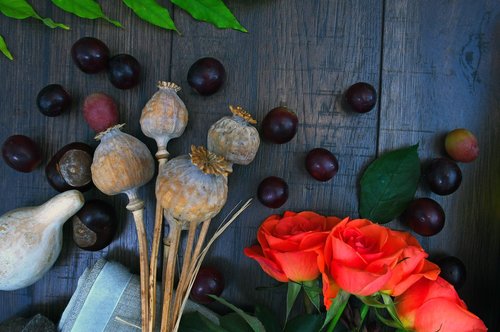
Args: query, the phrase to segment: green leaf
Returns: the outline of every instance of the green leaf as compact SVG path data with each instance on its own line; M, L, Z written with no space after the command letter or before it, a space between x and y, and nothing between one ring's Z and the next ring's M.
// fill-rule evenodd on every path
M315 332L320 330L322 326L323 320L323 315L301 315L294 318L288 322L283 332Z
M209 296L217 301L222 304L226 306L232 310L245 320L252 329L252 331L257 332L265 332L265 329L263 325L257 318L246 313L232 304L228 302L222 298L220 298L214 295L207 295Z
M380 293L384 302L387 306L387 308L386 308L390 315L393 320L397 323L398 323L400 328L404 327L403 326L403 325L399 318L397 314L396 308L392 299L392 297L386 294L382 293Z
M179 332L230 332L217 325L204 316L197 312L192 312L190 313L183 314L181 320L179 328Z
M101 18L113 24L118 27L123 27L118 21L112 20L105 15L102 10L100 5L96 2L92 0L51 0L53 4L67 12L71 13L79 17L89 19L96 19Z
M192 17L198 20L207 22L212 24L219 28L229 28L244 32L248 32L238 21L231 12L225 5L223 1L219 0L171 0L171 2L188 12Z
M33 8L27 1L23 0L0 0L0 12L6 16L17 19L24 19L30 17L38 19L42 21L46 25L52 28L58 28L69 29L69 27L61 23L55 23L52 19L48 18L43 18L39 16Z
M379 223L387 223L402 213L413 198L415 194L420 176L420 163L417 152L418 144L413 146L389 152L385 154L371 163L362 176L360 184L361 188L359 213L362 218L366 218Z
M322 327L323 328L329 324L328 329L329 332L333 331L341 316L349 300L350 294L342 290L340 290L335 298L332 303L329 309L328 309L326 317Z
M13 57L9 50L5 41L3 37L3 36L0 35L0 50L8 59L13 60Z
M167 9L158 4L155 0L122 0L127 6L133 10L135 14L145 21L162 28L169 30L173 30L178 31Z
M252 328L251 328L243 318L236 313L230 313L226 315L225 315L220 318L220 325L228 331L231 332L253 332Z
M376 296L357 296L358 299L363 302L363 304L373 307L377 308L381 308L383 309L387 308L387 305L379 301Z
M322 293L322 289L317 285L317 280L315 280L311 281L303 282L303 288L307 296L311 302L318 311L320 310L320 294Z
M298 283L294 282L288 282L287 296L286 309L286 315L285 322L288 321L288 318L292 308L295 302L302 287L302 285Z
M401 325L394 321L386 318L381 315L378 311L378 309L375 309L375 313L378 320L382 322L384 324L390 327L397 328L395 329L400 329L401 327Z
M274 312L273 312L266 306L257 305L255 309L255 316L261 321L265 328L265 332L281 332L282 330L276 318L277 317Z

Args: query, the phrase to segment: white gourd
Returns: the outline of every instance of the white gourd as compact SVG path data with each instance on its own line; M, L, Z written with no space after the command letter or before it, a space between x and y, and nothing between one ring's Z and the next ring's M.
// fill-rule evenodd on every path
M40 279L52 266L60 254L62 243L62 225L84 205L84 197L78 190L70 190L57 195L42 205L34 207L25 207L9 211L0 217L0 290L10 291L23 288L31 285Z

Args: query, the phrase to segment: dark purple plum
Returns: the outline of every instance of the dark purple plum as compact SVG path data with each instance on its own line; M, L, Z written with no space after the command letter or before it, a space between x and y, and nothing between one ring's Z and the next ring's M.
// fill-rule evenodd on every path
M436 158L431 161L424 171L424 177L431 191L439 195L448 195L456 191L460 185L462 180L462 174L460 168L454 161L444 158Z
M465 282L466 278L466 268L464 263L458 258L454 256L448 256L440 259L436 262L441 270L440 276L446 280L456 288L457 290L461 288Z
M367 83L363 82L359 82L354 84L349 87L345 94L345 99L352 109L354 111L358 113L364 113L368 112L373 109L376 104L377 99L377 95L374 87Z
M296 114L285 107L280 106L269 111L262 121L262 135L265 140L278 144L282 144L291 140L297 134L298 119Z
M135 87L139 83L140 79L141 66L137 60L132 56L128 54L119 54L114 56L109 60L108 65L108 77L110 81L116 88L121 89L129 89Z
M423 236L431 236L437 234L443 229L445 221L445 213L441 206L435 201L429 198L419 198L412 201L408 206L401 216L401 220L406 223L417 233Z
M59 116L70 107L71 103L71 98L69 94L61 85L57 84L51 84L41 89L37 96L37 106L41 113L47 116L52 117Z
M288 185L282 178L271 176L262 180L258 187L257 195L260 202L264 205L270 208L278 208L286 202L288 198Z
M225 82L226 76L225 68L219 60L210 57L206 57L198 60L192 64L188 72L187 78L188 82L192 89L202 96L208 96L217 92Z
M5 162L12 168L21 172L28 173L32 171L40 165L42 159L42 155L39 146L29 137L22 135L12 135L5 140L2 147L2 155Z
M202 266L199 270L192 287L190 294L190 298L194 301L200 304L208 304L214 301L209 295L221 296L220 295L224 289L224 278L222 274L218 270L213 267L204 267Z
M74 43L71 49L71 53L73 60L80 70L90 74L99 72L105 69L108 63L110 52L106 44L97 38L89 37L83 37Z
M328 181L337 174L339 167L338 162L335 156L329 151L325 149L321 148L315 148L308 153L306 157L306 168L310 175L314 178L319 181Z

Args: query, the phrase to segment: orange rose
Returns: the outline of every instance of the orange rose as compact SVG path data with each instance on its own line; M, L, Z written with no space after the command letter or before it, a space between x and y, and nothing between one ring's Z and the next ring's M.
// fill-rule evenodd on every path
M282 218L278 215L272 215L263 222L258 231L257 238L259 244L244 249L245 255L256 260L265 272L275 279L282 282L294 281L298 282L315 280L320 274L317 264L318 252L322 251L327 236L334 225L341 220L335 217L325 217L309 211L297 213L286 211Z
M418 332L444 332L487 331L487 328L479 318L467 310L465 303L459 297L453 286L440 277L434 281L426 279L421 279L400 296L395 298L396 309L399 317L406 328L413 329Z
M323 284L323 293L326 307L329 308L331 301L336 295L339 287L352 294L363 296L368 296L380 291L393 295L401 293L422 277L436 279L440 269L435 265L425 260L427 255L415 239L408 233L394 231L365 219L352 219L346 218L334 227L327 238L324 250L318 257L318 265L322 274Z

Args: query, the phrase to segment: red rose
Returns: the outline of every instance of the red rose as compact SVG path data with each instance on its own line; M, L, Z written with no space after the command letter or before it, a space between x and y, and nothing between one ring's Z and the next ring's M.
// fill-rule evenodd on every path
M272 215L263 222L258 231L257 238L259 244L244 249L245 255L256 260L267 274L279 281L284 282L292 281L299 282L315 280L320 274L317 264L318 252L322 251L326 238L333 226L341 220L335 217L325 217L313 212L304 211L299 213L285 212L283 216Z
M401 293L422 277L436 279L440 269L435 265L425 260L427 255L418 243L416 239L407 233L394 231L365 219L352 219L346 218L335 226L327 237L324 250L318 257L318 265L322 274L324 299L326 307L329 308L331 301L336 295L339 287L351 294L362 296L368 296L380 291L393 295Z
M396 309L399 317L405 327L420 332L454 332L487 331L487 328L479 318L467 310L465 303L459 297L453 286L440 277L433 281L423 278L413 285L405 292L401 295L395 298Z

